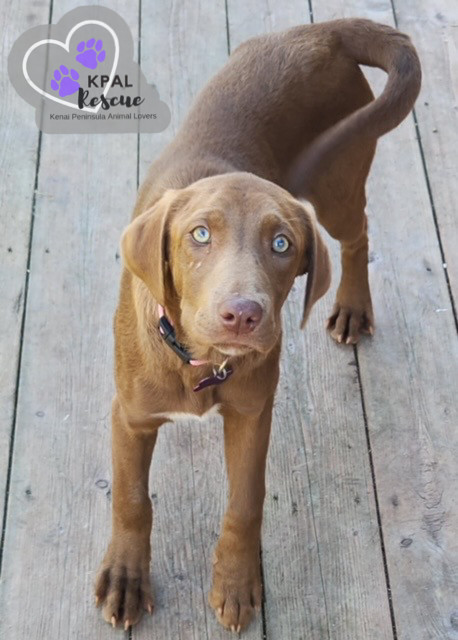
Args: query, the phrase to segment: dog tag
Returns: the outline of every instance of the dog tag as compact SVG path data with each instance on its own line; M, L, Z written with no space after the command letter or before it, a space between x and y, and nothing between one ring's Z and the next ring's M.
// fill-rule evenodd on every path
M223 367L221 370L213 369L213 375L203 378L193 389L194 393L213 385L218 385L224 383L232 374L234 370L230 367Z

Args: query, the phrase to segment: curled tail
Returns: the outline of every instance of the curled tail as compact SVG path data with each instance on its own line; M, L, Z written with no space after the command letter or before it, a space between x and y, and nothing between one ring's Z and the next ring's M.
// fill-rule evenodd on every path
M328 23L329 28L339 39L344 53L359 64L380 68L387 72L388 80L381 95L370 103L359 109L330 128L313 141L311 145L296 158L289 173L287 186L295 195L306 196L314 179L320 170L349 145L364 139L375 140L399 125L411 110L418 95L421 84L421 67L417 53L408 36L391 27L363 19L343 19Z

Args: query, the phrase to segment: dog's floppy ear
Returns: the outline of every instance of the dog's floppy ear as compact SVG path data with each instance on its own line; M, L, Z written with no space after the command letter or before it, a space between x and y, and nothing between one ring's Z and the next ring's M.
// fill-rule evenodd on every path
M304 206L305 214L305 224L306 242L304 256L298 275L307 273L307 279L301 327L303 330L312 307L327 291L331 282L331 264L327 248L318 230L314 217L308 209L312 207L308 204Z
M172 214L177 208L176 190L168 190L152 207L134 219L124 231L121 240L121 250L124 263L131 273L143 280L157 302L163 306L166 306L166 287L165 283L168 276L167 236L169 224Z

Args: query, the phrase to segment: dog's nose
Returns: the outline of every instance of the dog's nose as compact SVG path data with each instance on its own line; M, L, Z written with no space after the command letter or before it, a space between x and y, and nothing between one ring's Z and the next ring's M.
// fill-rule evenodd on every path
M235 297L225 301L220 305L219 310L220 317L223 325L226 329L237 334L245 334L254 330L260 323L263 313L262 307L255 301L239 297Z

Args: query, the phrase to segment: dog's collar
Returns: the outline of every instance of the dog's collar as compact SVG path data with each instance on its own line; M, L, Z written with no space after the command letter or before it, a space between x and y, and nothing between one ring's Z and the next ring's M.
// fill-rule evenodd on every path
M160 334L167 344L178 356L182 360L186 363L192 366L199 366L211 363L206 360L198 360L194 359L185 346L177 340L176 334L173 326L166 315L164 307L158 304L159 316L159 330ZM202 378L192 390L196 392L210 386L222 384L232 375L233 371L232 367L227 366L227 359L218 367L213 366L213 370L212 375Z
M159 311L159 331L168 346L185 362L194 366L198 366L203 364L207 364L207 361L194 360L186 347L177 340L173 326L165 314L165 310L162 306L158 305Z

